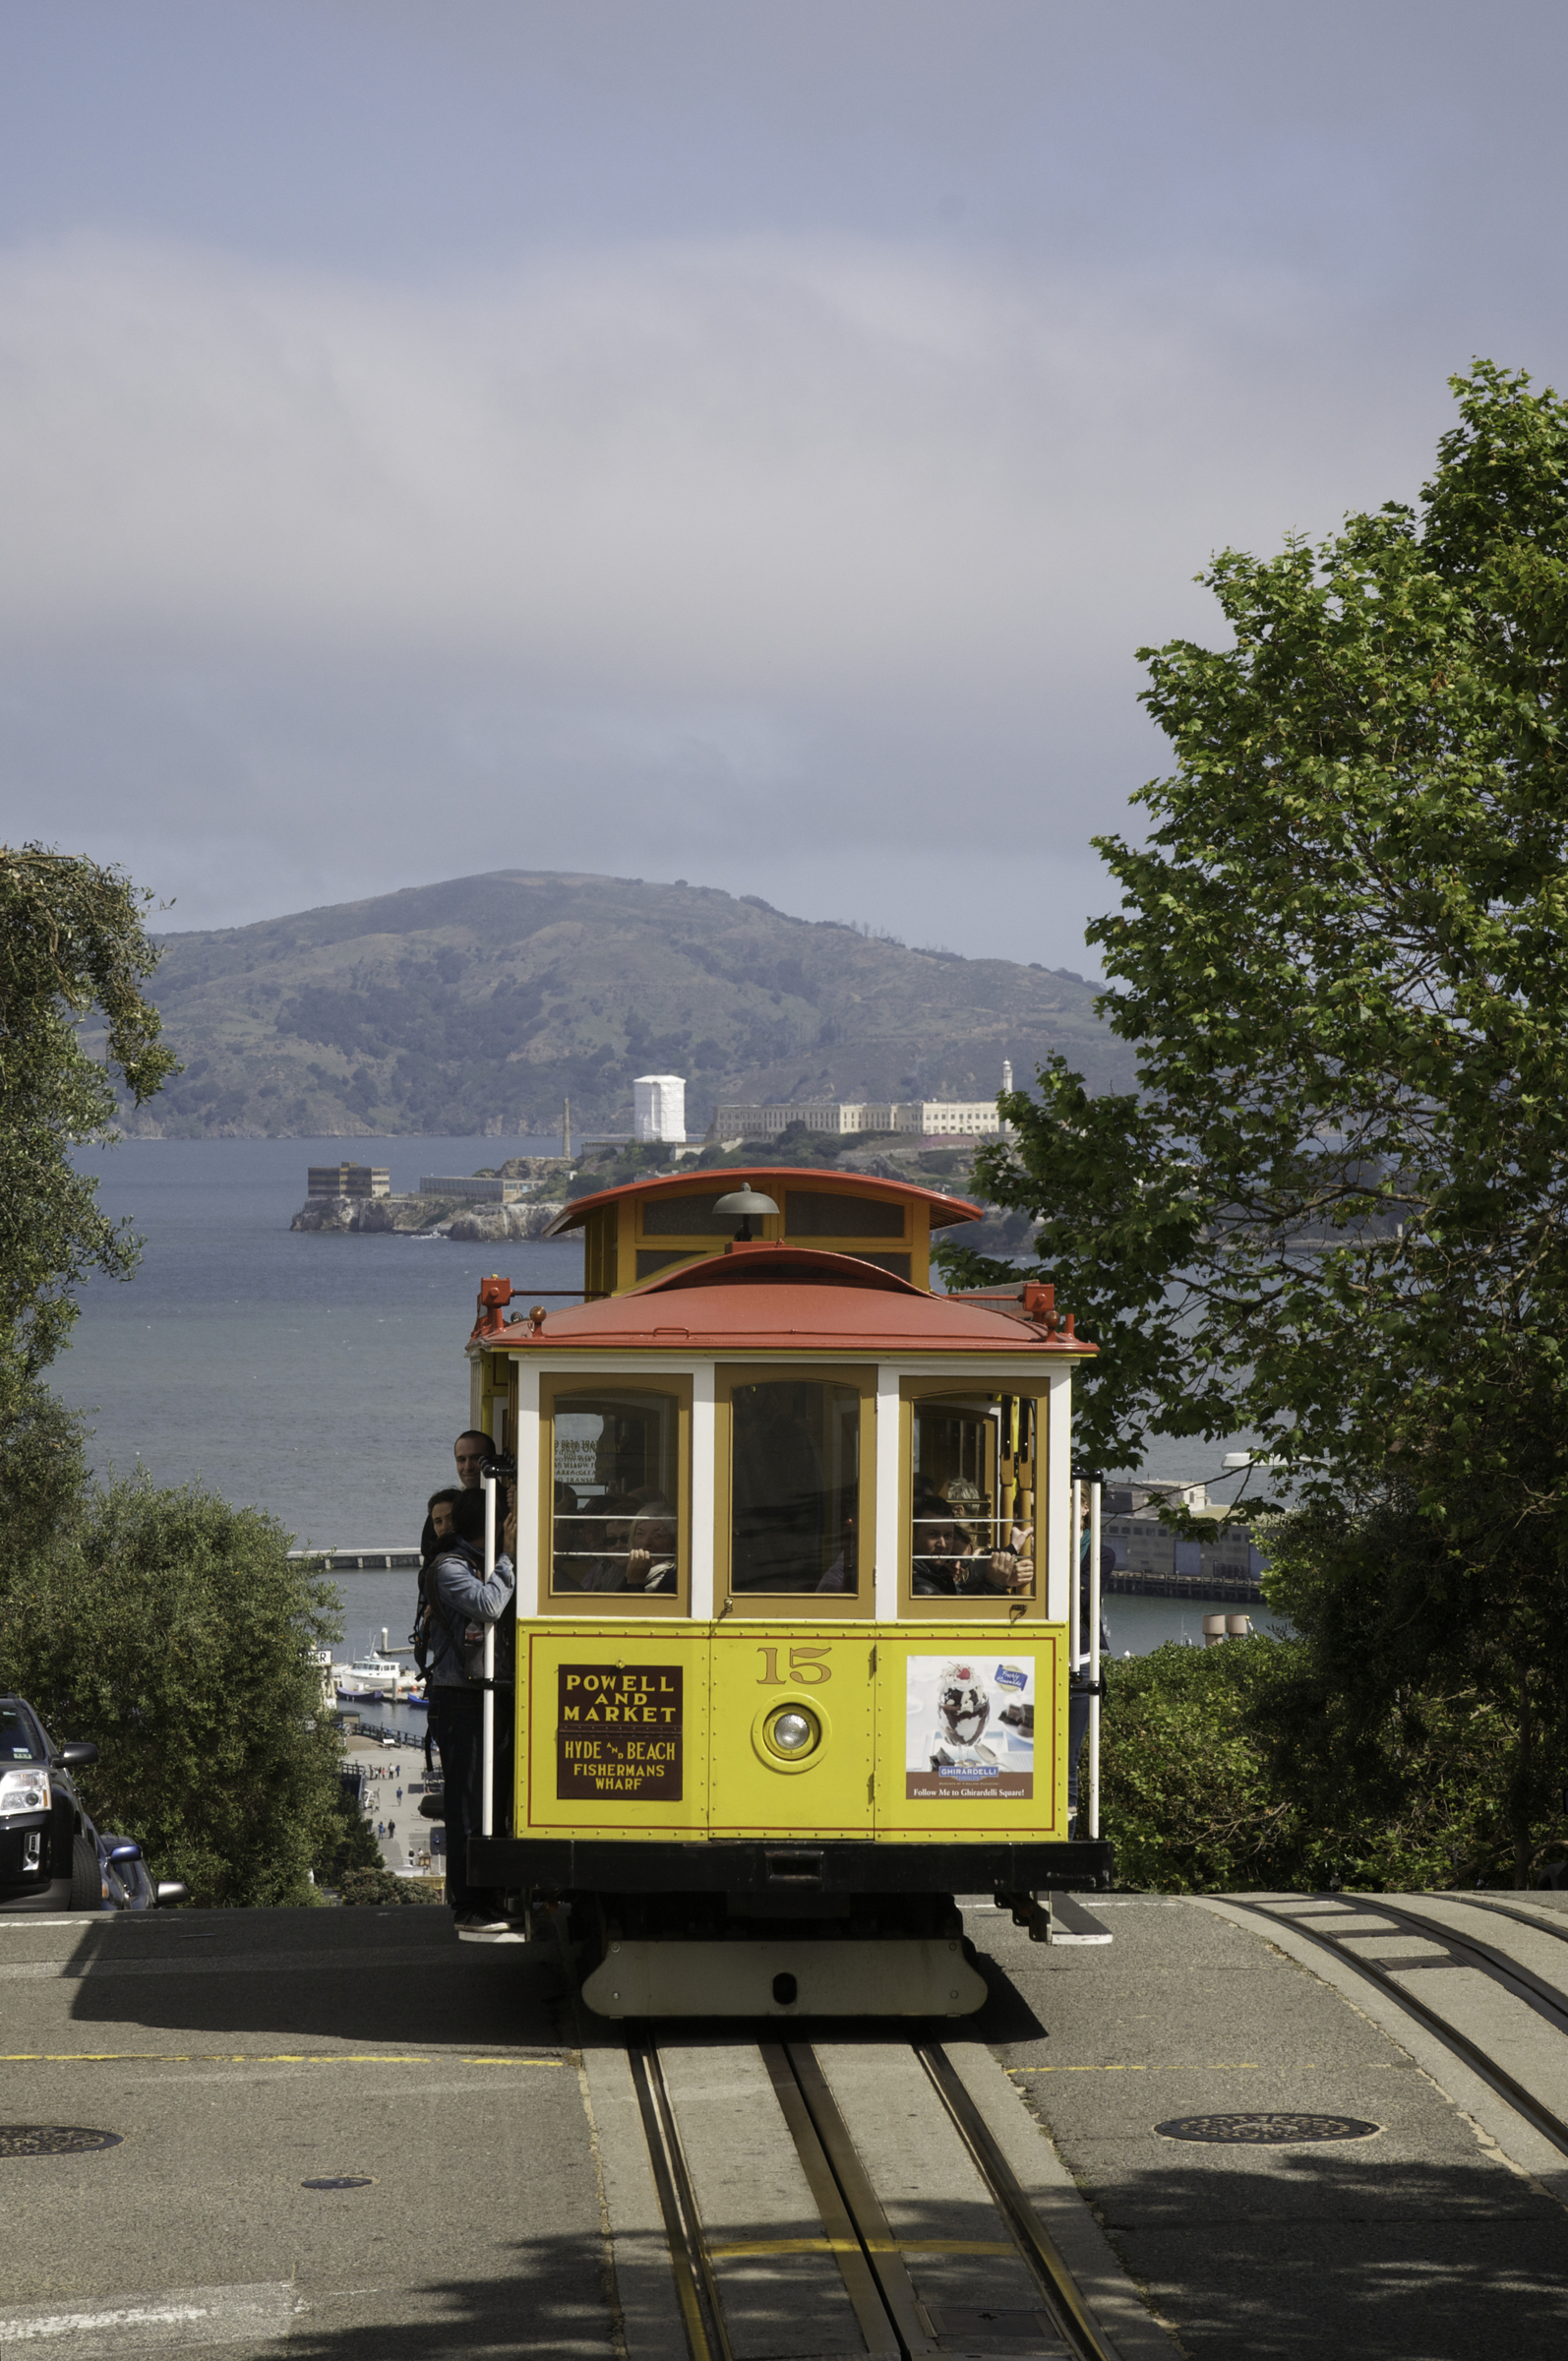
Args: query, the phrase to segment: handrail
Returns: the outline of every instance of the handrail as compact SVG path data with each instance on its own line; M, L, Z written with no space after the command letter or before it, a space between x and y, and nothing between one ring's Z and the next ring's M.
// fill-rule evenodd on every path
M494 1798L494 1715L495 1622L487 1619L484 1627L483 1660L484 1684L481 1701L481 1835L487 1839L493 1832ZM494 1576L496 1555L496 1477L488 1471L480 1475L485 1502L484 1573L487 1586ZM461 1872L466 1881L466 1865Z
M1101 1669L1101 1580L1102 1483L1097 1476L1090 1483L1090 1535L1089 1664L1091 1682L1089 1736L1089 1807L1088 1836L1092 1842L1100 1836L1100 1747L1102 1692Z

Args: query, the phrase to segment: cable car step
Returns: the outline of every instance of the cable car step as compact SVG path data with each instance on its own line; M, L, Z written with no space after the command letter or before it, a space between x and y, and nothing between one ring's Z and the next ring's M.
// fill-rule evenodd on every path
M1053 1892L1049 1899L1050 1927L1046 1939L1051 1944L1090 1945L1109 1944L1113 1939L1111 1931L1068 1893Z

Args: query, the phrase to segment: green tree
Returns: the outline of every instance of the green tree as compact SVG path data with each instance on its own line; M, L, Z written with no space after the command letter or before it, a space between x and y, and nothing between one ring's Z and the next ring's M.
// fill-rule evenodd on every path
M0 1595L0 1683L31 1697L57 1737L90 1737L102 1750L99 1764L83 1775L84 1795L95 1819L143 1842L158 1874L184 1878L196 1902L211 1906L279 1906L310 1900L310 1875L340 1844L340 1746L311 1652L340 1635L335 1595L313 1564L288 1557L288 1537L273 1518L254 1508L237 1509L196 1486L167 1491L141 1478L89 1494L54 1543L12 1571Z
M1568 1286L1568 404L1484 362L1454 384L1460 411L1420 504L1357 515L1318 550L1293 540L1272 559L1226 552L1207 571L1232 644L1149 649L1148 707L1174 746L1176 772L1142 789L1148 840L1096 839L1122 890L1121 911L1091 928L1112 982L1098 1006L1137 1055L1137 1091L1095 1098L1059 1059L1004 1105L1016 1134L976 1158L984 1192L1042 1221L1036 1252L1104 1357L1084 1394L1083 1447L1109 1465L1135 1463L1150 1432L1205 1437L1252 1428L1308 1501L1397 1483L1431 1529L1411 1628L1488 1636L1483 1682L1515 1733L1506 1786L1520 1875L1543 1791L1562 1773L1562 1622L1568 1598L1568 1397L1560 1310ZM996 1266L947 1253L952 1275L995 1278Z
M340 1781L333 1802L328 1835L317 1857L317 1876L323 1884L338 1889L349 1873L382 1869L381 1849L357 1799Z
M340 1899L345 1907L376 1907L441 1904L446 1898L441 1881L414 1877L402 1878L381 1865L351 1868L342 1878Z
M1207 1650L1168 1645L1146 1656L1108 1664L1107 1742L1102 1755L1102 1823L1116 1849L1118 1882L1136 1889L1174 1892L1292 1889L1302 1881L1307 1816L1279 1780L1269 1737L1279 1698L1296 1668L1293 1651L1261 1636Z
M30 1384L57 1354L77 1313L72 1291L92 1268L122 1278L135 1266L137 1247L125 1226L111 1223L96 1207L96 1180L72 1171L68 1150L84 1141L109 1136L116 1108L115 1070L138 1105L155 1091L176 1062L161 1043L158 1011L141 989L158 960L141 914L151 899L117 872L85 859L30 847L0 850L0 1422L17 1414ZM100 1022L105 1030L102 1062L84 1048L84 1029Z
M1520 1885L1568 1844L1560 1781L1542 1776L1563 1751L1560 1689L1547 1681L1532 1691L1532 1708L1554 1719L1522 1747L1513 1708L1517 1637L1553 1609L1552 1585L1539 1581L1528 1525L1504 1530L1473 1583L1452 1579L1453 1542L1446 1523L1421 1513L1415 1485L1395 1480L1360 1497L1318 1501L1275 1523L1269 1533L1268 1597L1299 1635L1263 1728L1273 1774L1300 1801L1316 1834L1319 1867L1331 1863L1347 1884L1379 1887L1469 1886L1510 1870ZM1552 1634L1542 1631L1532 1642L1543 1661L1550 1654ZM1479 1585L1487 1612L1475 1612Z

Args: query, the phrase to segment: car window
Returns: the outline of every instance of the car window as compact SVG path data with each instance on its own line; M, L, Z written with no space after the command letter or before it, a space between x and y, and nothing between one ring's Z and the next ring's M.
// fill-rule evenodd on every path
M39 1735L30 1717L15 1705L0 1704L0 1763L12 1761L36 1761L46 1759L40 1747Z

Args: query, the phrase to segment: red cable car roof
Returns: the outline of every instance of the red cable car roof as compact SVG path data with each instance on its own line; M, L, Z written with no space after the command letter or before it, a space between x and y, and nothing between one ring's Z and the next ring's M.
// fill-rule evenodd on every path
M851 1171L836 1173L826 1168L756 1165L715 1167L631 1181L573 1200L543 1234L556 1237L578 1225L599 1207L624 1199L684 1193L724 1194L758 1180L825 1184L835 1192L857 1192L929 1205L932 1229L984 1219L984 1208L967 1200L914 1184Z
M1097 1348L1060 1329L1043 1300L1039 1318L1021 1318L956 1298L933 1296L872 1263L845 1254L783 1243L740 1244L643 1283L635 1290L556 1311L502 1320L499 1302L472 1340L489 1348L628 1349L855 1353L862 1356L1038 1352L1056 1359L1092 1355Z

